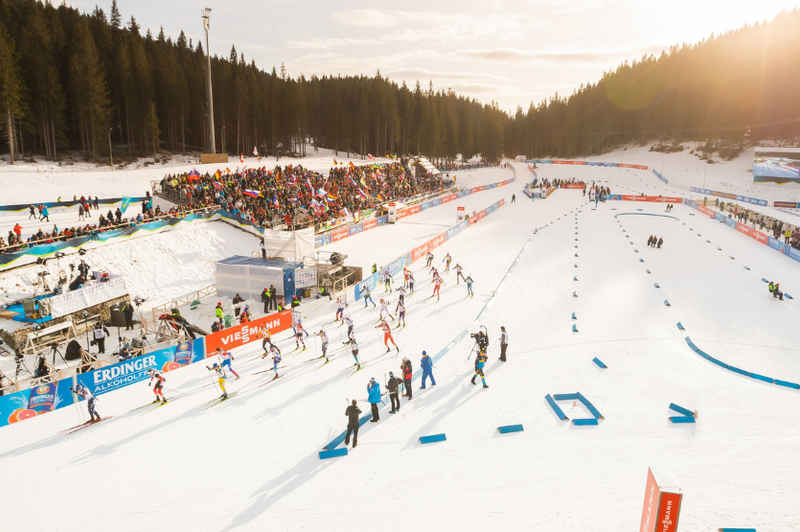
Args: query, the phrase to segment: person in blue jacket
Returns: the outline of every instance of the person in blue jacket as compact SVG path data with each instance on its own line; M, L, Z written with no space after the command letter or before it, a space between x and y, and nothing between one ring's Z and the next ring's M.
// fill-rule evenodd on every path
M381 394L380 387L379 383L374 379L376 378L371 378L369 383L367 387L368 395L368 401L371 405L371 407L373 418L369 421L373 422L377 422L379 419L378 405L381 401Z
M49 217L49 211L46 205L42 206L41 216L40 220L45 220L45 219L49 222L50 222Z
M488 358L485 350L481 349L480 353L477 355L475 365L475 373L471 381L474 386L476 384L475 379L480 375L484 388L488 388L488 386L486 383L484 374L483 369Z
M425 389L427 380L429 377L432 385L435 386L436 384L432 371L433 364L432 359L428 356L426 351L422 351L422 358L420 364L423 372L422 379L422 384L420 389Z

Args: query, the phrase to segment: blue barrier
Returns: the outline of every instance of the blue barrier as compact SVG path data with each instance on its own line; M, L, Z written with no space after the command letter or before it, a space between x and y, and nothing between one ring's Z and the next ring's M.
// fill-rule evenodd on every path
M607 369L607 366L601 361L596 357L593 360L594 363L601 368L606 369Z
M681 322L678 322L677 324L677 328L680 330L684 330L686 329L682 326Z
M672 416L674 417L669 417L669 420L674 423L695 423L696 421L694 417L692 416Z
M659 283L654 283L654 287L656 288L660 288L661 287L657 284Z
M664 302L665 306L669 306L667 307L671 306L669 302L667 301L669 300L664 300Z
M319 459L327 459L335 457L344 456L348 456L348 449L345 447L339 449L325 450L319 452Z
M641 259L640 257L639 262L644 262L642 258ZM648 272L649 274L649 271Z
M669 408L670 409L682 414L685 416L689 416L693 417L694 416L694 412L673 403L670 403Z
M750 377L750 373L734 366L727 365L727 369L736 373L746 376Z
M598 425L598 420L595 418L589 418L585 419L573 419L572 421L574 425L579 426Z
M438 434L425 436L421 436L419 439L422 444L428 444L437 442L446 441L446 436L443 432L442 434Z
M574 253L576 254L573 256L578 257L578 253Z
M749 376L754 379L770 383L774 383L774 379L768 377L753 373L750 373Z
M792 382L776 379L775 378L774 383L778 385L795 389L800 389L800 384L794 383Z
M710 355L699 349L696 350L697 354L698 354L702 357L708 360L710 360Z
M722 367L726 369L728 369L728 365L725 363L713 357L709 356L708 359L709 361Z
M577 329L576 324L573 324L572 327L572 332L580 332Z
M549 394L544 397L560 420L567 420L568 418L550 395Z
M509 433L525 431L522 424L516 424L518 425L514 425L502 426L498 427L498 431L502 434Z
M579 281L578 280L577 276L574 276L573 280L575 281Z
M755 528L721 528L720 527L719 532L757 532Z
M574 311L572 314L572 319L574 320L578 318L576 318L576 314Z
M576 400L580 399L578 393L569 393L567 394L554 394L553 398L557 401L568 400Z
M578 297L576 291L573 292L573 297L576 298L574 297Z

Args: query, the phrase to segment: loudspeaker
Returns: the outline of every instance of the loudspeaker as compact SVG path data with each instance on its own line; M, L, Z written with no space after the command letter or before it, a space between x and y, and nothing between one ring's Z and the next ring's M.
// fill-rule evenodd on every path
M126 327L125 319L123 314L120 310L116 309L112 309L110 313L110 325L113 327Z
M81 358L81 346L77 340L71 340L67 346L66 350L65 359L68 360L76 360Z

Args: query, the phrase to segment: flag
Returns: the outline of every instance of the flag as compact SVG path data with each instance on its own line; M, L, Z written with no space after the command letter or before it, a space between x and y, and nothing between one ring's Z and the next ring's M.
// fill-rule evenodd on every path
M129 205L132 199L128 196L123 196L122 198L120 210L124 214Z
M257 149L257 147L254 147L253 154L254 156L258 157L259 155Z
M377 197L379 200L380 201L384 201L384 199L381 194L382 193L378 193Z
M356 184L356 182L352 179L353 178L348 176L347 179L347 181L351 184L355 186ZM363 179L362 177L362 181L363 183Z
M226 174L230 174L231 173L229 168L226 167L225 172L226 170Z
M351 168L355 169L356 168L352 161L351 160L348 164Z
M245 189L243 194L245 194L252 197L257 198L260 196L260 191L256 190Z
M375 160L374 155L373 157L370 153L369 155L368 153L367 158L372 161Z
M367 195L363 192L361 188L358 188L358 192L359 196L363 199L366 199L367 197Z
M338 165L340 163L337 163L337 162L334 158L333 161L334 166Z
M278 201L277 195L275 193L273 200L273 204L275 208L279 208L280 205Z
M216 180L212 182L214 183L213 184L218 187L221 188L223 187L223 184L220 182Z
M331 200L335 200L339 198L338 197L333 195L329 193L327 194L327 198Z
M240 153L240 163L243 164L243 153Z
M369 188L366 183L363 176L362 176L360 180L360 182L368 191L369 189Z
M199 173L196 169L193 168L188 174L190 176L198 176L198 178L200 174Z
M312 195L312 197L314 193L314 189L313 186L308 178L307 178L305 182L306 186L309 188Z

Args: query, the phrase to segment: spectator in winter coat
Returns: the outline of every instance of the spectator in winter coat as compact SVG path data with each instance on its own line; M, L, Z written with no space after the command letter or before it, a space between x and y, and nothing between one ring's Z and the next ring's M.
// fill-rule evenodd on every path
M501 350L500 361L506 361L506 352L509 338L504 326L501 326L501 330L500 345Z
M427 379L430 378L432 386L435 386L436 384L432 371L433 366L432 359L428 356L426 351L423 351L420 366L423 372L421 389L425 389L426 385Z
M218 302L218 303L215 309L215 315L221 328L225 327L224 326L224 315L221 302Z
M371 422L375 422L379 421L378 403L382 402L381 401L381 394L380 387L375 378L371 378L367 388L368 394L368 401L371 405L371 408L373 417Z
M270 291L269 289L265 287L261 294L261 300L264 305L264 313L267 314L271 308L272 301Z
M400 410L399 390L399 386L403 383L402 379L398 378L394 376L393 372L389 372L389 380L386 385L389 392L391 403L392 408L390 413L395 413Z
M348 418L347 432L344 443L346 447L349 443L351 432L353 435L353 447L357 447L357 438L359 426L359 415L361 414L361 410L357 406L357 400L354 399L351 404L346 410L345 414Z
M412 391L411 382L413 374L411 361L407 357L403 357L403 362L401 366L401 370L402 370L405 388L405 395L409 400L412 399Z

